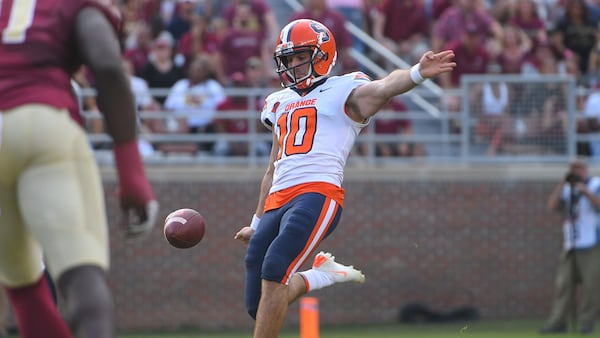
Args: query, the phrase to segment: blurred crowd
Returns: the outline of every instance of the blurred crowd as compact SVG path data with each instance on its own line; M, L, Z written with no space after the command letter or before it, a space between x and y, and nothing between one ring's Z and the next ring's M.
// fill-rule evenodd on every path
M600 42L598 25L600 21L600 0L302 0L303 9L286 17L277 16L273 6L288 6L284 1L255 0L121 0L123 18L122 41L125 66L130 75L139 110L143 112L166 112L172 114L172 118L141 119L140 124L144 132L209 133L247 133L251 118L219 118L219 112L253 108L253 115L261 109L263 97L247 98L227 97L226 88L279 88L279 80L275 75L272 54L280 28L292 19L311 18L322 22L330 28L336 38L339 56L334 74L364 69L348 55L351 46L390 71L394 66L350 34L343 23L348 20L410 64L418 62L417 57L427 50L454 49L458 66L454 72L440 78L437 84L445 89L457 89L464 74L572 74L580 87L592 89L600 87ZM563 119L557 112L564 112L564 92L552 89L539 103L523 105L528 91L501 84L490 84L476 90L478 112L487 119L477 129L489 143L488 154L500 153L506 130L502 115L537 116L548 117L550 125ZM249 151L231 141L206 143L147 145L147 150L208 152L218 155L244 155ZM379 156L404 156L423 155L423 146L391 142L377 145L376 151ZM410 120L376 119L375 131L384 134L408 134L412 133ZM93 80L83 68L76 80L81 87L93 87ZM600 107L585 103L586 97L580 101L580 109L590 106L586 114L592 118L600 117ZM445 103L448 111L460 111L461 101L458 96L450 96ZM407 105L399 99L390 104L390 110L400 114L408 110ZM90 120L90 132L101 132L103 127L99 121ZM86 111L94 111L96 107L92 97L84 101Z

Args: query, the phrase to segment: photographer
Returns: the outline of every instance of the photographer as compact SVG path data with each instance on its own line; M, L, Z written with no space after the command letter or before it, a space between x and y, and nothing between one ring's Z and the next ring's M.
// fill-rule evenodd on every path
M600 247L599 243L600 201L600 177L588 176L588 168L585 161L578 159L570 163L569 171L550 195L548 201L548 209L562 212L566 217L563 225L564 241L564 249L560 256L559 264L556 278L556 297L546 326L539 331L544 334L567 332L567 322L569 318L573 318L573 325L578 324L580 334L591 334L597 313L600 294ZM581 283L581 304L578 308L575 302L576 286Z

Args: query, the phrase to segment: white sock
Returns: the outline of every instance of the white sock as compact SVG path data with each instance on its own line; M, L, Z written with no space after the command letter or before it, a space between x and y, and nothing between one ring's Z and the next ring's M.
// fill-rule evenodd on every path
M304 279L307 285L307 292L314 290L320 289L334 284L336 282L331 275L325 272L313 269L305 271L299 273Z

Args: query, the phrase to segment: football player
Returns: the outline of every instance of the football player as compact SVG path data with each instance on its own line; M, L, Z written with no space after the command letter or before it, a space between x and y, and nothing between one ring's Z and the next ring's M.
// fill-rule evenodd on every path
M242 228L236 233L235 238L247 243L245 300L248 313L256 319L253 337L268 338L277 337L286 315L288 304L310 291L341 282L363 282L365 277L359 270L337 263L331 254L321 252L316 255L311 270L296 272L310 257L323 239L333 232L341 216L344 196L342 185L345 163L357 135L369 122L371 117L393 97L408 91L428 78L453 70L456 65L453 61L454 53L450 50L434 53L430 51L423 54L418 63L408 70L397 69L381 80L371 81L365 74L358 72L337 76L329 76L337 57L335 38L327 27L315 20L301 19L287 24L281 31L274 55L281 82L285 88L268 96L261 115L262 122L272 130L273 140L269 165L262 180L258 205L250 225Z
M136 236L149 232L155 222L158 206L146 176L137 146L135 107L128 80L123 69L117 33L119 18L110 0L15 0L0 2L0 143L0 282L5 288L13 307L21 337L115 337L112 297L105 275L109 265L109 248L103 191L97 166L89 145L70 82L72 74L83 64L88 66L96 80L99 106L114 142L114 152L120 187L120 204L124 211L127 235ZM54 304L41 265L42 252L60 293L65 298L64 308L69 329Z

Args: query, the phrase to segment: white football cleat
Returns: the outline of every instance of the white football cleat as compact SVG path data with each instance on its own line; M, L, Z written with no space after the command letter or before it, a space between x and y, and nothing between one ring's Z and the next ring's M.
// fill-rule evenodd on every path
M352 281L358 283L364 283L365 277L363 273L352 266L346 266L339 263L335 262L335 257L330 253L321 252L315 256L312 268L318 271L329 274L336 283Z

